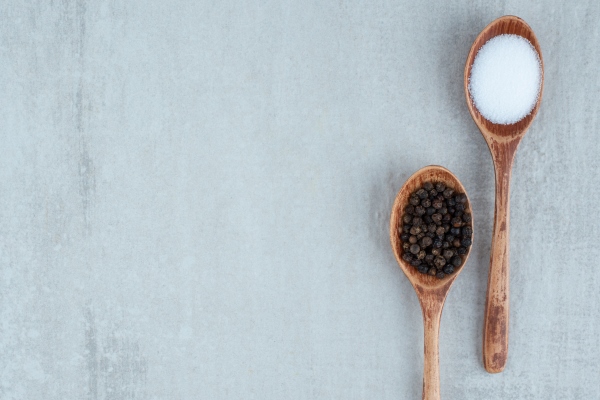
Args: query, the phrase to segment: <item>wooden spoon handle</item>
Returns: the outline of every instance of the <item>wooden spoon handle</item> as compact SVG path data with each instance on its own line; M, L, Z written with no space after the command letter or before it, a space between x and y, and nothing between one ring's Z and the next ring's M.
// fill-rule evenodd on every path
M495 212L486 303L485 308L483 346L484 368L491 373L497 373L502 372L506 365L508 354L509 306L509 242L510 180L514 151L504 151L494 157L496 185Z
M424 324L424 366L423 389L422 400L440 400L440 382L439 359L439 333L441 316L443 305L442 301L428 304L422 304Z

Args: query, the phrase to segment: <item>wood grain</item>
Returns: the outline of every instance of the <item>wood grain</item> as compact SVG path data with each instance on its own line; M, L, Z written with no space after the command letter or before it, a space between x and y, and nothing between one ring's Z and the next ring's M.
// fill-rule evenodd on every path
M444 303L449 290L455 280L464 267L470 252L471 246L463 259L463 263L455 272L442 279L419 273L416 269L401 258L402 252L402 243L398 231L399 221L403 214L411 194L425 182L429 181L438 182L443 182L455 191L467 194L464 187L456 177L448 170L439 166L427 166L418 171L410 177L397 194L392 210L390 222L390 240L397 261L416 291L422 309L424 325L424 361L423 400L440 400L439 341L440 322ZM466 210L472 214L470 201L467 196Z
M520 18L513 16L504 16L490 23L478 36L474 42L467 58L464 73L464 86L467 104L471 114L487 143L493 160L495 171L495 205L494 222L484 322L483 349L483 360L485 369L491 373L501 372L505 368L508 356L509 302L509 250L510 182L512 167L518 145L538 112L543 92L543 76L544 72L542 55L538 40L529 26ZM534 47L538 53L541 63L541 86L537 102L531 113L521 120L513 124L505 125L492 123L483 117L474 105L468 89L469 78L474 59L481 47L490 39L500 34L515 34L526 38Z

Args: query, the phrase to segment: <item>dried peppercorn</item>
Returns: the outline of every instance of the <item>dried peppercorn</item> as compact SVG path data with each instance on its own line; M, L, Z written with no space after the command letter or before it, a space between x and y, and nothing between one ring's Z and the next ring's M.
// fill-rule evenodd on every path
M463 236L467 237L471 237L472 235L472 228L470 226L466 226L462 228L461 232Z
M403 242L407 242L409 240L410 236L408 233L402 233L400 237Z
M434 188L434 184L430 182L425 182L423 185L423 189L424 189L429 192L430 191Z
M461 218L457 217L453 218L452 218L450 222L453 227L458 228L462 226L462 222L463 222Z
M414 214L417 216L422 216L426 213L426 209L422 206L418 205L420 206L416 206L414 210Z
M428 193L427 191L423 189L419 189L415 194L417 196L422 200L428 197Z
M414 206L418 205L420 202L420 200L418 196L411 196L409 200L409 203Z
M429 247L433 242L432 238L426 236L421 239L421 246L424 248Z
M422 200L420 205L425 208L427 208L431 206L431 200L428 198L426 198Z
M446 185L442 182L439 182L434 185L434 186L437 192L442 192L446 189Z

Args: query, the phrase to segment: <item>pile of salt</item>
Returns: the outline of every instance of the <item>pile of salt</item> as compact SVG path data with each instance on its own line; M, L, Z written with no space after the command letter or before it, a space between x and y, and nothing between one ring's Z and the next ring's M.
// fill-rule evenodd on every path
M539 95L541 83L541 63L538 53L529 41L521 36L510 34L502 34L491 39L485 43L477 53L470 73L468 89L475 106L482 115L491 122L499 124L513 124L524 118L533 110Z

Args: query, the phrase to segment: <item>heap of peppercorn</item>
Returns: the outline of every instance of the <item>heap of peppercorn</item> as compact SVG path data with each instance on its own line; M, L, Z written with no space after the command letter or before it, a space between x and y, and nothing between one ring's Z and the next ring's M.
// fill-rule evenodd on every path
M471 214L468 213L467 196L463 193L458 193L441 182L425 182L423 186L411 194L398 228L403 250L402 259L416 268L420 273L432 275L440 279L454 272L456 268L461 266L472 242Z

